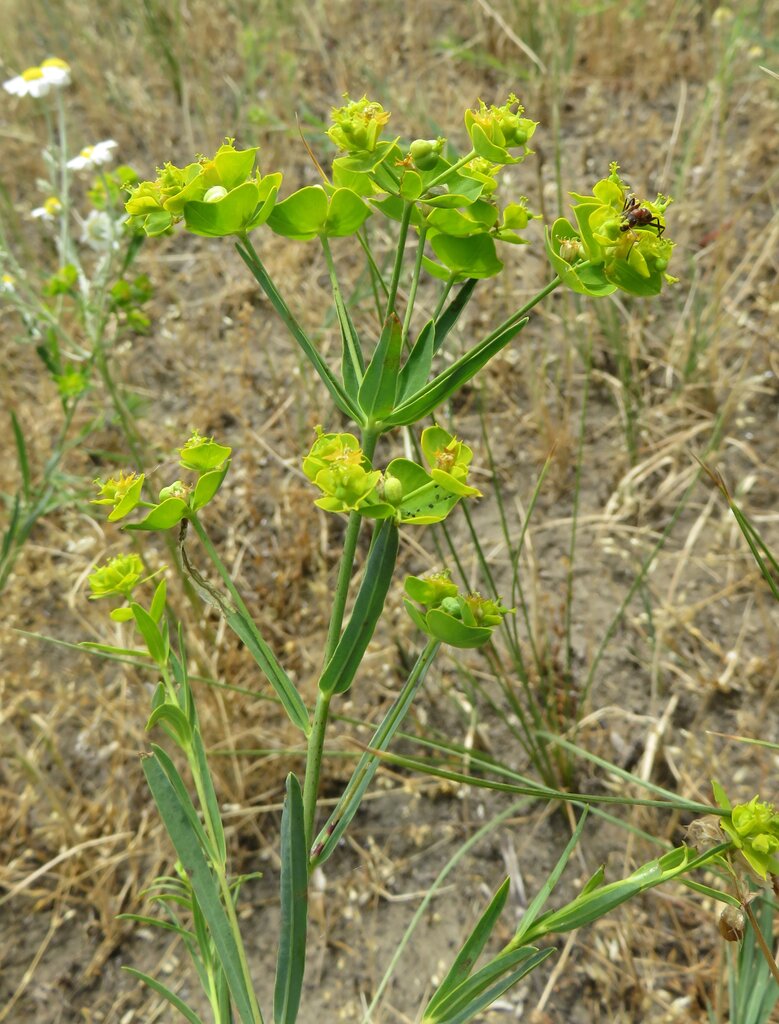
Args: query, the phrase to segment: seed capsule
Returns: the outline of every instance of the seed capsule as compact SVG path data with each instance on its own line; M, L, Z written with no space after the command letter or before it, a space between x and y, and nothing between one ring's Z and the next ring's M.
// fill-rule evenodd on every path
M744 912L741 908L736 908L728 904L722 912L719 919L719 929L722 936L726 941L733 942L739 941L743 938L744 934L746 919Z

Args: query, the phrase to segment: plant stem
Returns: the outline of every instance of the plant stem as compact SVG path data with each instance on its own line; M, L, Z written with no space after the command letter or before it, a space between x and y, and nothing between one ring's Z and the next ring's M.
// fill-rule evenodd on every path
M415 204L411 202L405 202L402 216L394 266L389 288L385 317L385 320L394 312L405 246L410 220Z
M419 233L418 245L406 310L402 327L402 345L405 347L408 341L409 333L413 311L419 280L424 252L426 234L426 230L423 226Z
M458 171L463 166L477 156L476 150L472 149L471 151L456 162L427 184L426 192L429 192L431 188L441 184Z

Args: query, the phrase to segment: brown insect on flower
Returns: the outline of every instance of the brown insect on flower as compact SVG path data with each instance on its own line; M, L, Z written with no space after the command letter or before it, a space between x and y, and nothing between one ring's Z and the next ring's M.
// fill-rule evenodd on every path
M636 228L654 227L657 231L657 236L661 237L665 229L659 218L640 202L634 194L629 194L625 200L622 213L623 221L619 228L623 232Z

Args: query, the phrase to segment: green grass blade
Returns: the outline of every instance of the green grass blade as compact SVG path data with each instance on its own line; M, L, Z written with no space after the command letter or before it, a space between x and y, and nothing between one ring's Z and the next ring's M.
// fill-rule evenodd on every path
M319 682L319 688L324 693L343 693L349 688L359 667L384 605L393 574L398 550L398 529L392 521L384 520L378 525L368 558L363 579L357 595L351 617Z
M31 492L31 476L25 440L18 419L12 410L11 415L12 428L17 452L17 456L22 480L22 492L24 497L25 503L29 505Z
M280 886L281 924L274 994L274 1024L294 1024L297 1017L305 968L307 913L308 855L306 843L302 792L296 776L291 772L286 779L286 795L281 824L281 873Z
M147 974L135 968L123 965L122 970L144 982L149 987L164 998L185 1017L189 1024L203 1024L201 1018L178 996L163 984Z
M256 1004L253 994L249 991L242 971L240 954L224 908L221 901L217 883L201 847L201 841L189 818L178 793L169 780L157 753L143 758L142 767L154 799L177 854L189 878L200 908L208 924L209 932L222 968L225 973L233 999L243 1024L256 1024L258 1017L253 1008Z

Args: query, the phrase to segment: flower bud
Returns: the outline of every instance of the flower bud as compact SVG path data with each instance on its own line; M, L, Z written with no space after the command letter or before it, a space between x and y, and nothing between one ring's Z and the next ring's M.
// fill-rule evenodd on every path
M423 171L428 170L432 170L435 166L438 160L440 152L443 146L444 139L434 140L416 139L410 144L409 153L417 169Z

